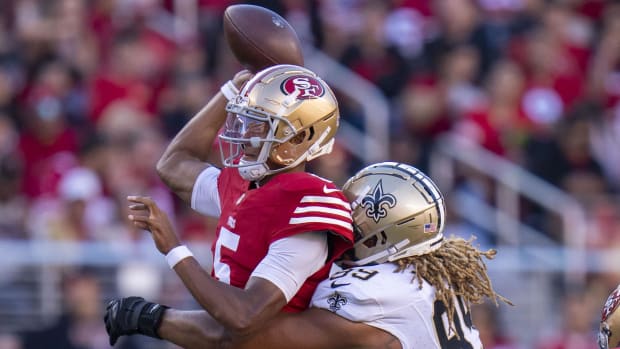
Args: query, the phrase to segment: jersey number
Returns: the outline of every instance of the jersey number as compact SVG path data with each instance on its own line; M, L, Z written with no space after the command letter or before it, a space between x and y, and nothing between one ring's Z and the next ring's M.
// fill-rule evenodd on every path
M234 233L226 228L222 226L220 232L218 239L215 246L215 251L213 267L214 267L214 273L218 280L225 283L230 284L230 267L226 264L221 261L221 248L224 247L233 251L233 252L237 250L240 236Z
M463 330L463 324L467 330L471 330L473 325L472 324L470 313L465 311L461 298L457 298L458 302L453 315L454 327L458 335L458 337L451 329L448 321L447 310L443 302L436 300L434 303L434 312L433 319L436 333L440 343L440 347L444 349L473 349L473 346L465 338L465 334Z
M336 281L337 279L342 278L350 274L353 277L365 281L378 274L378 271L371 271L365 270L361 268L354 268L350 269L346 269L335 273L328 279L332 281L331 286L332 288L336 288L344 286L351 284L349 283L345 283Z

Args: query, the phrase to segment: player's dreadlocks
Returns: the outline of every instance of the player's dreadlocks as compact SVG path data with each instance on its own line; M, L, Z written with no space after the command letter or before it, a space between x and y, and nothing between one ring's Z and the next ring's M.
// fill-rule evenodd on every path
M481 251L472 245L473 238L469 240L453 237L445 240L440 248L427 254L399 259L395 262L398 266L397 272L403 271L409 266L415 266L414 278L418 280L421 289L423 278L436 289L436 299L442 302L446 307L450 326L458 336L454 326L453 315L455 310L454 297L460 296L468 308L472 304L482 303L484 297L490 298L497 305L497 299L511 305L510 301L495 292L492 287L482 256L490 260L494 258L496 250Z

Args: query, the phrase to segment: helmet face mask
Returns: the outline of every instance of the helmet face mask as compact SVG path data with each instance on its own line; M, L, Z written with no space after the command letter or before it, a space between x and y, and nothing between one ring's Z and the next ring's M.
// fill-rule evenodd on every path
M445 209L443 196L434 183L424 174L412 166L396 163L386 162L369 166L361 170L343 186L343 191L352 204L356 235L354 249L356 261L345 263L356 265L394 261L401 258L429 253L440 247L443 240L443 231L445 224Z
M226 108L229 114L223 132L219 137L223 166L239 168L240 175L247 180L256 181L264 177L293 167L299 164L330 152L338 126L339 116L337 101L333 93L325 83L312 72L302 67L287 65L272 66L260 72L245 85L238 96L230 101Z
M269 156L269 152L273 143L279 144L288 141L288 139L278 139L274 138L275 124L279 122L286 123L289 121L276 116L272 117L268 114L257 110L246 107L241 104L232 105L228 103L227 108L228 114L224 129L221 135L219 136L220 148L223 164L228 167L238 167L241 173L249 173L242 176L252 178L264 176L269 169L267 163ZM228 150L228 155L223 154L226 147Z

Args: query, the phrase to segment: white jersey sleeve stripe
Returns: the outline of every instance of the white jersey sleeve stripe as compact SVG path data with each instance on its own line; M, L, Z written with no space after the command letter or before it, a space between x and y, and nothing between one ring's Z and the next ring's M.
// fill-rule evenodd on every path
M339 205L345 207L346 209L350 209L350 204L347 202L338 198L333 197L321 196L304 196L301 200L300 202L303 203L319 203L330 204Z
M322 223L331 224L335 225L340 226L348 230L352 231L352 226L351 222L347 222L339 219L330 218L315 216L308 216L310 217L292 218L290 219L289 224L293 224L316 223Z
M311 212L326 213L340 216L345 217L350 219L351 215L350 211L344 210L325 207L319 206L307 206L305 207L297 207L294 212L295 213L306 213Z
M211 217L219 217L221 213L221 207L217 183L219 175L221 171L217 168L212 166L209 166L198 175L192 189L191 200L191 208L198 212Z

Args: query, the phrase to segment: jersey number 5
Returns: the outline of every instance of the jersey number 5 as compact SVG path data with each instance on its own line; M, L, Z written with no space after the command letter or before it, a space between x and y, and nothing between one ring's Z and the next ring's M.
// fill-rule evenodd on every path
M233 251L237 251L240 236L222 226L220 232L218 239L216 242L215 248L213 268L214 268L214 273L218 280L227 284L230 284L230 275L231 271L229 266L221 261L221 248L224 247Z

